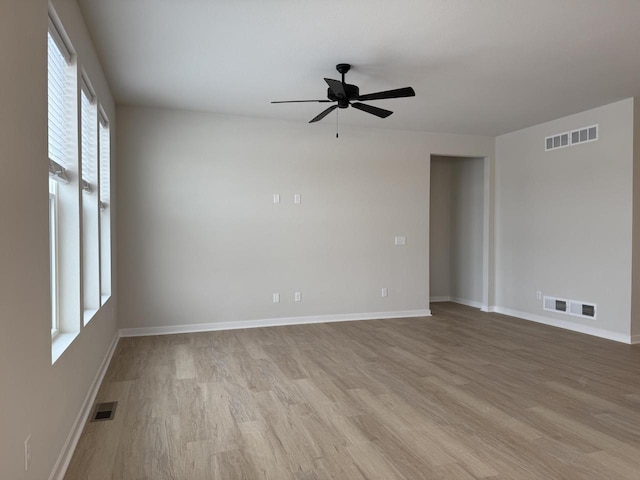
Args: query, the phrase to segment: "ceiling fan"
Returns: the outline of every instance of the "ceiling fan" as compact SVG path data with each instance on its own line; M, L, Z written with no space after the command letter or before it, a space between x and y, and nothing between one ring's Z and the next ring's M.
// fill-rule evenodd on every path
M415 91L410 87L401 88L362 95L360 95L358 86L345 83L345 74L350 70L351 65L342 63L335 66L337 70L341 75L343 80L340 81L327 78L324 79L329 87L327 91L327 99L314 100L274 101L270 103L300 103L307 102L330 103L336 102L336 104L331 106L312 119L309 123L317 122L321 120L337 108L345 109L351 106L357 109L384 119L394 112L359 102L366 101L415 96Z

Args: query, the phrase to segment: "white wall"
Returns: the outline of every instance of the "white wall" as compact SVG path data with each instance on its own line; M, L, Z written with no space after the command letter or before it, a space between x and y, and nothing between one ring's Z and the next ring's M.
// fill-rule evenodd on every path
M432 152L493 156L493 138L430 134L379 129L345 129L336 140L332 123L312 125L171 110L119 107L118 154L120 177L119 197L126 207L119 217L119 326L126 328L170 326L272 318L416 310L429 308L428 267L429 158ZM396 234L408 236L405 248L392 245ZM293 303L294 291L302 291L302 303ZM272 304L273 292L281 293L281 304ZM302 204L293 205L293 194L302 194ZM280 193L282 204L272 204L273 193ZM380 288L389 288L389 298L381 298Z
M431 263L431 299L440 300L448 298L468 305L479 306L483 304L484 202L484 158L445 157L435 156L431 160L431 241L430 245Z
M484 158L457 158L452 165L452 189L451 210L452 214L451 233L451 294L454 299L467 304L478 305L482 304L483 298L483 256L484 166Z
M569 322L574 328L619 339L629 336L631 304L633 129L634 100L630 99L501 136L496 138L496 306L522 316L536 315L553 323ZM548 295L597 303L597 319L584 319L542 311L542 302L536 299L536 290ZM544 138L548 136L599 123L599 141L548 152L544 152Z
M632 273L632 281L631 292L632 298L631 339L633 343L640 343L640 102L638 98L634 98L633 128L633 218Z
M115 296L70 346L64 355L52 367L51 360L48 228L47 107L47 1L6 0L0 3L0 55L6 68L0 78L0 160L2 167L0 178L0 321L2 328L0 342L0 478L14 480L42 480L48 478L61 451L92 382L116 332ZM94 83L95 88L111 118L115 119L115 110L77 6L73 0L59 0L54 2L82 62ZM32 465L28 472L24 471L23 441L32 434Z
M433 301L450 300L452 295L451 288L451 204L452 188L451 184L452 170L452 159L448 157L439 157L433 156L431 161L430 219L430 296Z

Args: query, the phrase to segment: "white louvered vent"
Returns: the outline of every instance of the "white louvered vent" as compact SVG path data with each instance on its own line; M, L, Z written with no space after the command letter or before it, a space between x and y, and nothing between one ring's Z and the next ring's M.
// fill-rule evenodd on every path
M598 141L598 125L593 125L591 126L582 128L571 131L550 136L545 138L545 151L555 150L557 149L595 141Z
M575 316L586 318L596 318L596 305L591 303L587 303L580 301L570 301L569 308L569 314Z
M596 319L596 304L587 302L562 299L554 297L544 296L543 301L543 309L547 311L552 311L557 313L561 313L584 318Z
M570 146L569 141L569 135L571 135L567 132L548 137L546 137L545 142L545 151L553 150Z
M560 299L558 298L545 296L543 300L543 306L544 310L558 312L563 313L567 313L568 300L564 299Z

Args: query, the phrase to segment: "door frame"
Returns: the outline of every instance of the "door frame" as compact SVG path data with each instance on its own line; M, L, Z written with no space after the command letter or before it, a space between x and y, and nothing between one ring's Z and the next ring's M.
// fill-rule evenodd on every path
M431 236L430 226L431 204L431 165L432 157L468 158L483 159L484 182L483 189L483 242L482 249L483 253L482 298L480 310L485 312L489 312L493 311L494 301L494 257L493 253L494 237L494 200L493 177L494 163L491 157L484 155L472 155L466 154L460 155L448 153L443 154L431 152L429 156L429 175L428 216L429 234L427 240L427 249L429 261L428 272L428 297L430 305L430 277L431 261L429 253Z

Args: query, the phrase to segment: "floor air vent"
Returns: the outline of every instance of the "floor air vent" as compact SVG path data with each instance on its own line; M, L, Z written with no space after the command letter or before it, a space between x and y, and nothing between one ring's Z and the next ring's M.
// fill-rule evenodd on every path
M96 405L94 412L92 416L91 422L111 420L114 418L117 405L118 402L108 402L102 403Z

